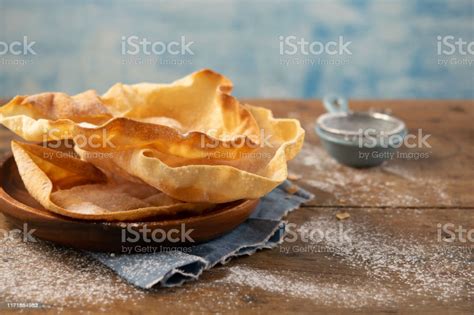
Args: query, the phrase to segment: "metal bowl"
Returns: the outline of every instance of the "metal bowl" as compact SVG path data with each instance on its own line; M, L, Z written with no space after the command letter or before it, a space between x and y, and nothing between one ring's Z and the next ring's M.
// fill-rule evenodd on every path
M383 161L394 158L397 150L402 144L407 132L404 122L397 118L386 114L375 112L353 112L349 110L346 99L338 97L325 97L324 104L328 112L322 115L317 119L316 126L316 132L319 136L323 145L330 155L338 161L343 164L355 167L368 167L381 164Z

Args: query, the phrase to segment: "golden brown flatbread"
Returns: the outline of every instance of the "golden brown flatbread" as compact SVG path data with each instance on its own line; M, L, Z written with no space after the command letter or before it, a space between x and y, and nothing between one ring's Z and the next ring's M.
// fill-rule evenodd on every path
M231 95L232 82L220 74L205 69L189 75L170 84L143 83L132 85L116 84L100 97L92 90L71 97L62 93L46 93L30 96L18 96L5 106L0 108L0 122L27 140L40 141L63 139L72 139L76 151L83 159L97 166L108 179L115 177L131 182L150 185L174 200L193 203L222 203L243 199L256 199L266 194L287 178L287 161L293 158L301 149L305 134L298 120L274 118L270 110L241 103Z
M0 109L0 122L24 139L30 141L47 141L73 138L79 147L85 150L104 151L116 151L146 146L151 146L165 153L191 158L213 158L213 152L248 152L253 150L248 146L235 147L230 144L241 140L253 144L259 144L259 128L251 113L233 97L222 91L231 92L231 82L225 77L210 70L202 70L169 84L158 84L144 83L132 85L116 84L100 97L92 90L73 96L69 96L63 93L45 93L29 96L18 96Z
M199 214L214 207L209 204L184 203L174 199L146 184L108 178L98 169L91 164L76 158L69 153L37 145L26 144L13 141L11 147L22 179L28 192L44 207L50 211L65 216L77 219L91 220L124 221L141 220L155 216L174 215L184 212L195 214Z
M152 148L140 148L131 150L112 152L106 160L96 153L76 148L76 152L85 160L90 162L102 169L125 176L131 175L177 199L190 202L199 202L222 203L242 199L255 199L264 196L287 178L287 161L293 158L300 150L303 144L304 132L297 120L291 119L275 119L269 110L258 107L249 106L250 111L266 134L272 135L269 139L269 143L248 154L243 153L231 161L224 159L185 159L164 154Z

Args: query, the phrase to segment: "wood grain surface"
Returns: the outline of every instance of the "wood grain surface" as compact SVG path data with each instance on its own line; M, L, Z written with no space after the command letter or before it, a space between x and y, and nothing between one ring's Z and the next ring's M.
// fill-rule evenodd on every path
M402 148L402 152L412 153L402 158L390 161L377 168L358 170L339 165L324 152L314 131L314 121L324 110L319 101L284 100L247 100L250 103L271 108L277 117L289 116L300 119L307 133L303 151L290 165L291 174L302 177L296 183L313 192L317 196L314 200L288 216L289 223L293 223L297 240L287 239L276 249L262 251L252 256L237 259L204 273L198 282L188 283L179 288L138 291L125 300L115 301L106 307L105 311L120 314L171 313L228 313L351 313L355 311L366 313L405 313L424 312L444 314L472 314L474 307L474 242L458 237L451 242L448 234L439 227L446 225L474 230L474 101L392 100L368 101L352 101L349 106L357 110L375 109L388 110L405 121L411 133L416 134L420 128L431 147L413 148ZM104 308L91 301L73 307L61 308L65 313L80 310L93 312L104 311ZM0 129L1 153L7 153L12 135L7 129ZM335 232L330 238L304 238L313 231ZM340 221L336 219L336 213L349 212L350 218ZM332 239L341 230L346 231L347 239ZM53 308L26 312L56 313L58 308ZM0 229L8 226L4 217L0 215ZM120 279L109 272L110 281L119 283ZM416 159L414 151L424 158ZM0 303L4 299L0 291Z

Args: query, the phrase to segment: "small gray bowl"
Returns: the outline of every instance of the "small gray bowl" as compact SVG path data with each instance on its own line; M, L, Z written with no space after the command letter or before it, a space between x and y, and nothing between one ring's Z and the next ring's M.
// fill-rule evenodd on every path
M346 165L354 167L369 167L381 164L383 161L394 158L397 150L402 144L407 132L404 122L392 116L386 114L375 112L353 112L349 110L347 101L343 98L330 96L323 99L324 106L328 112L320 116L317 120L315 129L323 144L328 153L339 162Z

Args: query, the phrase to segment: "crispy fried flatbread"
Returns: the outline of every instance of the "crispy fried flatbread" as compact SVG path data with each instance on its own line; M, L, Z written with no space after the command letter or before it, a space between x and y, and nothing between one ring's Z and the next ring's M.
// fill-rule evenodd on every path
M12 141L11 145L14 157L18 167L20 175L29 193L44 207L50 211L65 216L78 219L92 220L123 221L139 220L157 216L175 215L183 212L195 214L199 214L213 207L209 204L184 203L170 197L150 186L142 183L133 183L123 180L119 181L108 178L98 169L92 165L64 152L50 149L42 146L22 143Z
M141 184L147 184L176 200L193 203L222 203L243 199L255 199L263 196L287 178L287 161L293 158L301 149L305 133L297 119L277 119L266 109L241 103L231 95L232 84L227 78L210 70L201 70L169 84L158 84L144 83L132 85L116 84L100 97L92 90L71 97L60 93L47 93L27 97L19 96L0 109L0 122L26 139L38 141L65 139L73 139L77 153L85 160L100 168L108 179L115 177Z
M251 112L260 126L269 137L268 143L249 154L242 154L230 160L224 159L185 159L164 154L152 148L143 148L124 151L112 152L106 160L94 152L75 148L81 158L94 164L102 169L112 171L124 176L131 175L177 199L190 202L199 202L222 203L242 199L254 199L262 197L287 178L287 161L293 158L301 149L304 138L304 131L297 120L291 119L274 119L270 110L258 107L248 106Z
M92 90L73 96L69 96L63 93L45 93L29 96L17 96L7 104L0 108L0 122L24 139L30 141L47 141L73 138L80 148L91 151L117 151L140 147L149 146L164 153L190 158L213 158L215 152L227 152L229 156L236 152L249 152L254 149L250 146L237 147L230 144L241 141L251 144L258 144L260 140L258 125L249 110L229 94L233 85L227 78L210 70L201 70L169 84L158 84L144 83L132 85L116 84L100 97Z

